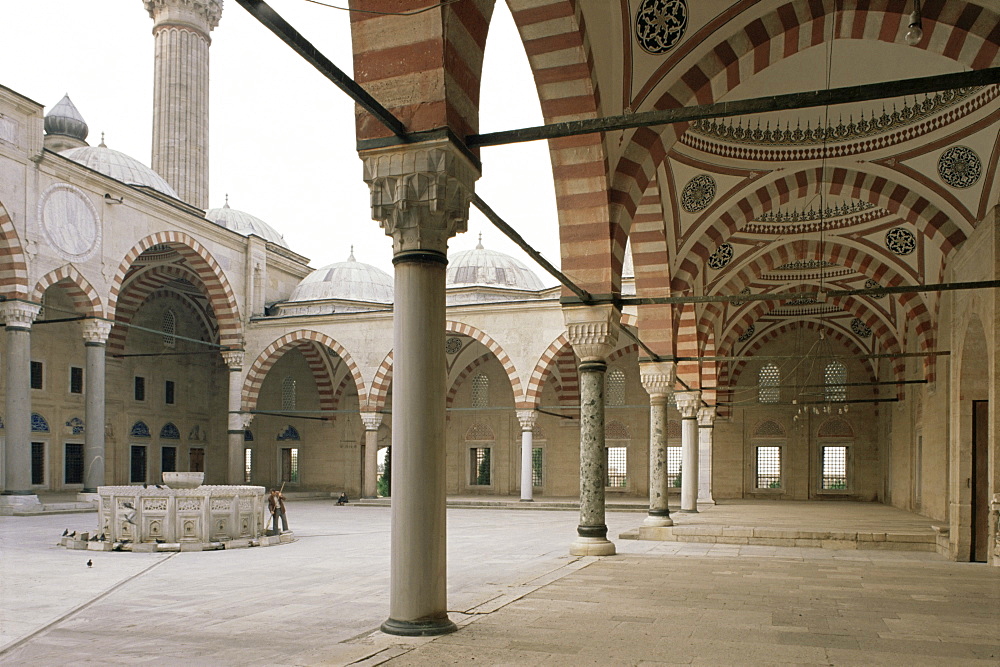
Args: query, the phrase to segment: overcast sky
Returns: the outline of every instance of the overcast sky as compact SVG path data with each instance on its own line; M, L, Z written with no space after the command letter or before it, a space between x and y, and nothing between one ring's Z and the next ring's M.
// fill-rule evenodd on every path
M227 0L211 46L211 103L210 206L221 207L228 193L230 205L263 219L281 232L292 249L310 258L313 267L344 260L353 244L356 258L391 272L391 241L370 217L368 195L356 151L352 101L243 10L234 0ZM5 0L3 10L3 37L0 41L0 83L50 108L67 92L90 127L89 144L98 145L103 131L107 145L150 165L153 56L152 23L140 0ZM481 196L554 264L559 264L556 210L548 152L545 142L482 149L483 175L476 188ZM542 118L526 58L504 1L497 1L485 56L481 131L490 131L542 124ZM269 4L341 69L352 73L348 12L323 7L301 0L270 0ZM451 251L473 248L480 231L485 246L515 255L533 269L546 285L555 283L473 208L468 233L451 240ZM347 0L331 0L331 4L347 4Z

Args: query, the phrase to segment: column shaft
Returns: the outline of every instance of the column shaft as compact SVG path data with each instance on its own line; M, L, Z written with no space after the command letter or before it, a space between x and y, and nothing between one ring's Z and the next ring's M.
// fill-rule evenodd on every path
M8 323L6 330L7 344L5 400L5 495L32 495L31 484L31 446L30 442L31 406L30 367L30 329L17 327Z
M527 502L533 501L533 429L527 429L521 431L521 472L520 501Z
M666 394L650 397L649 476L649 513L643 525L662 526L672 525L668 504L667 435L667 415Z
M714 499L712 493L712 457L715 411L714 406L699 409L698 418L698 441L699 475L697 499L699 503L708 504L714 504Z
M378 460L377 456L378 448L378 429L373 430L366 430L364 436L364 452L362 482L362 494L364 498L373 498L377 497L377 474Z
M579 367L581 404L580 423L580 522L577 535L586 538L607 538L607 529L605 518L605 426L604 403L604 378L607 365L603 362L584 362Z
M241 411L242 403L242 369L238 367L230 367L228 375L228 418L227 422L228 464L227 478L229 484L238 485L244 484L245 479L244 458L244 431Z
M105 484L105 428L106 382L105 343L86 342L85 411L86 423L84 453L84 493L96 493L98 488Z
M687 512L697 512L698 484L698 425L695 417L682 417L682 477L681 500L681 510Z

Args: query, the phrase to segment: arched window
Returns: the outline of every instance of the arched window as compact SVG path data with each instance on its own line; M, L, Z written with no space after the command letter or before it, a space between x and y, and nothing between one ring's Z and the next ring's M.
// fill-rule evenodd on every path
M777 403L780 399L780 371L776 364L768 363L763 366L759 372L758 393L758 401L761 403Z
M296 381L293 377L289 377L285 377L282 383L282 410L296 410Z
M825 384L825 396L827 401L837 401L841 402L846 401L846 396L847 370L844 364L838 361L834 361L826 366L824 374Z
M162 335L162 340L165 347L174 348L176 343L176 316L173 309L167 308L163 313L161 325Z
M472 407L481 408L485 408L489 406L489 377L484 373L479 373L473 377L472 384Z
M614 368L607 373L605 381L605 397L606 405L615 406L621 406L625 404L625 372L619 368Z

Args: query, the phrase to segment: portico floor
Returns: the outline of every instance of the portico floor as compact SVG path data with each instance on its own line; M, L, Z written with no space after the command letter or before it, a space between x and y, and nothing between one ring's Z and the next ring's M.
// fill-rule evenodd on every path
M576 512L449 508L449 605L458 633L432 639L403 639L376 631L388 610L389 510L376 506L336 507L333 500L300 500L289 504L289 516L297 541L284 546L216 552L156 554L69 551L55 546L63 529L92 530L96 514L0 518L0 592L0 664L131 664L145 662L175 665L437 665L441 664L530 665L748 664L927 665L997 664L1000 659L1000 568L950 562L935 553L829 549L710 543L621 540L614 537L639 525L642 514L609 510L607 523L620 555L602 558L576 558L566 554L577 522ZM811 530L834 530L871 521L930 526L929 519L876 505L828 503L807 519L790 504L745 503L710 507L695 515L675 515L678 525L718 521L755 523L760 519L814 524Z

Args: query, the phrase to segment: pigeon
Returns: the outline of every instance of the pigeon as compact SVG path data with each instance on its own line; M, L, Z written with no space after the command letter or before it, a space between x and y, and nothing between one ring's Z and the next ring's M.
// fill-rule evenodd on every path
M113 546L112 550L118 552L123 551L123 544L119 543Z
M92 560L88 559L87 564L88 567L92 567L93 565L93 564Z
M68 536L72 538L76 536L76 531L72 531Z
M133 504L129 502L123 502L123 507L127 508L128 509L135 509Z
M155 539L155 541L157 544L161 544L165 543L165 540L159 539Z
M142 483L144 484L142 485L144 489L148 489L148 485L146 483Z
M99 540L100 542L106 541L106 535L105 533L101 533Z
M62 534L62 537L66 537L69 533L70 532L68 528L67 529L66 528Z
M99 537L95 532L95 535L89 539L90 542L94 542L98 541Z
M163 489L164 487L159 484L157 484L154 486L158 489Z

